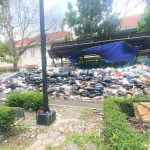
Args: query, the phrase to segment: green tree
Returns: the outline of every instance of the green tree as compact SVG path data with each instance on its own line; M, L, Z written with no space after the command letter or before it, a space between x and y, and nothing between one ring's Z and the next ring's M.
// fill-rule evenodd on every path
M117 15L112 14L112 8L113 0L77 0L78 14L79 14L78 16L77 23L74 29L76 34L79 38L84 38L99 37L103 37L112 35L117 29L118 23L119 25L119 20L117 19Z
M19 57L15 56L14 58L15 50L15 49L11 47L11 45L7 43L0 42L0 60L1 62L5 62L13 64L17 62L18 62Z
M138 30L141 32L150 32L150 7L146 9L145 12L141 18L138 23Z
M63 19L61 27L62 25L62 29L64 29L64 26L67 25L68 25L69 29L70 27L70 33L71 31L70 37L67 38L70 38L72 41L73 37L73 33L77 20L77 13L73 8L72 3L68 2L68 11L65 13L65 17Z

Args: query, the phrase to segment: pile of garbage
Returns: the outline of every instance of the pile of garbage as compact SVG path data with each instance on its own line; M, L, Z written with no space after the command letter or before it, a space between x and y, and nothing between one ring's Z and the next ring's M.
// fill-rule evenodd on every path
M49 68L47 74L48 88L48 92L50 96L54 99L77 100L98 100L103 97L108 96L115 96L138 95L146 95L150 94L150 67L143 65L134 65L134 66L119 68L109 68L101 69L103 68L86 70L81 69L69 68ZM13 73L0 74L0 92L4 94L14 91L22 91L35 90L37 89L42 90L42 77L41 70L32 70L34 71L20 72L16 73L12 74Z

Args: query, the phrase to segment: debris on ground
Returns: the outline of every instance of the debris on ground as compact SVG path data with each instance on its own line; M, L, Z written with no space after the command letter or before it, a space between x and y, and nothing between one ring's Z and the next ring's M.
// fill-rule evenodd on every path
M93 69L77 69L69 67L67 68L49 68L47 73L48 87L48 92L50 96L54 99L77 100L84 100L86 101L91 100L96 101L103 97L109 96L142 95L148 95L150 90L150 67L143 65L136 65L120 68L109 68L101 69L103 68ZM15 91L25 91L39 89L37 90L42 90L42 79L41 70L32 70L32 71L13 73L5 73L0 75L0 82L1 86L0 89L0 93L6 94ZM4 98L0 100L5 100Z

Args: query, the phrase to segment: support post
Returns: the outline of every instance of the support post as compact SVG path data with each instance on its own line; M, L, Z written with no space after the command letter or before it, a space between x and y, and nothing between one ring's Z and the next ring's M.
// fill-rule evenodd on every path
M53 110L50 111L48 104L48 100L47 83L47 74L46 67L47 69L46 54L46 41L45 30L44 9L44 2L43 0L39 0L40 10L40 25L41 41L41 51L42 67L42 71L43 87L43 101L44 111L42 112L37 113L36 117L37 121L37 124L42 125L50 125L56 118L56 112Z
M53 56L53 65L55 68L55 61Z
M46 58L46 40L45 31L45 27L44 12L44 1L42 0L40 0L40 25L41 41L41 53L42 65L42 69L43 85L43 91L44 107L44 112L48 112L50 111L48 105L48 100L47 85L47 74L46 69L47 65Z
M61 57L61 67L63 67L63 57Z

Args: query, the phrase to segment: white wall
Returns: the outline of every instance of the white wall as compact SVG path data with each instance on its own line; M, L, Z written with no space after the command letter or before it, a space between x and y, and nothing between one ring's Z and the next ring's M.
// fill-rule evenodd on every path
M41 47L39 46L35 46L37 47L33 47L29 49L22 55L18 65L21 67L25 67L31 65L41 66ZM50 58L48 54L48 52L46 53L47 61L47 65L51 65L52 64L52 60ZM50 47L51 46L47 46L46 49L49 49Z
M41 66L41 48L40 46L36 46L31 48L30 48L25 51L25 53L23 53L18 63L18 67L27 67L33 65L37 66ZM47 64L48 66L52 65L52 60L49 56L47 51L46 55L47 59ZM12 67L13 65L11 64L0 62L0 67ZM50 45L49 43L46 47L47 50L49 50L51 46Z

